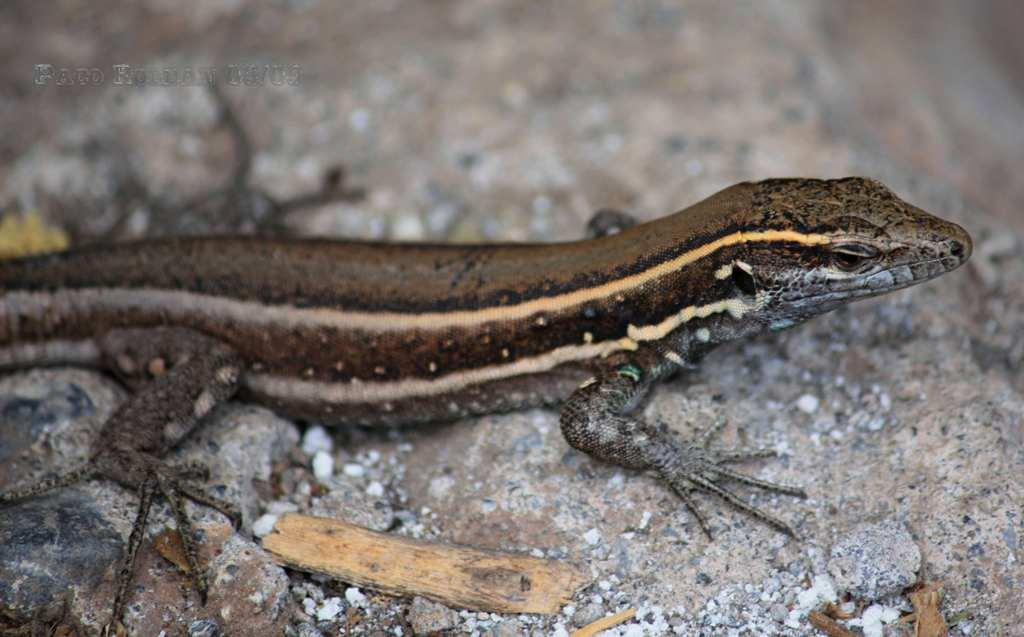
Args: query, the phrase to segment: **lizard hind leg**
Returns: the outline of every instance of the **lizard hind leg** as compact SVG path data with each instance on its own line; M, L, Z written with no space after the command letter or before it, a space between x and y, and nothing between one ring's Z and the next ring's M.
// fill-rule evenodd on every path
M160 359L159 372L111 416L93 447L93 466L98 474L140 492L140 507L126 556L133 561L138 548L133 542L140 539L150 501L156 492L164 496L172 510L184 545L186 558L194 585L205 603L207 585L204 570L200 569L191 522L186 514L182 496L214 507L227 515L236 526L240 516L235 506L206 494L201 488L187 485L189 479L206 478L206 469L194 463L175 468L164 460L166 454L188 436L215 407L233 395L241 381L242 359L230 348L216 340L189 330L174 328L157 328L138 330L115 330L100 341L109 359L123 365L128 360L130 369L153 368L151 361ZM114 620L120 620L126 588L132 577L131 563L120 573Z

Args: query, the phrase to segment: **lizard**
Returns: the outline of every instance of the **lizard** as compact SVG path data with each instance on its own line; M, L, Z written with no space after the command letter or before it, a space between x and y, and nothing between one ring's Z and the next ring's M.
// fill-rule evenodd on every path
M873 178L851 177L841 179L781 178L735 184L675 214L641 224L625 213L601 212L591 220L586 239L559 243L457 245L218 236L135 240L0 262L0 370L64 363L110 370L135 391L104 425L85 465L0 494L0 505L94 478L109 479L139 493L138 511L118 577L111 622L121 618L153 497L166 497L181 532L193 585L204 599L207 586L182 498L217 508L238 524L238 511L202 490L203 467L169 465L163 457L193 431L216 405L235 397L265 405L284 416L335 425L409 425L561 403L560 428L568 445L598 460L658 475L710 537L708 524L692 496L704 492L788 535L796 535L789 523L744 501L724 484L729 481L800 497L804 489L754 478L728 465L772 452L754 448L726 449L711 445L717 426L689 440L636 413L653 385L696 363L717 345L766 331L780 331L851 302L921 283L957 268L969 258L973 244L965 229L912 206Z

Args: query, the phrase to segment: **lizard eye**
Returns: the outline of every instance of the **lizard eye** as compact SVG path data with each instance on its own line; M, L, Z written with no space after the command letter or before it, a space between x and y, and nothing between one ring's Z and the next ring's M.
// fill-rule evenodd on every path
M854 271L867 264L872 262L880 256L880 251L876 248L867 244L855 243L848 243L835 246L832 251L832 263L839 269L846 271Z

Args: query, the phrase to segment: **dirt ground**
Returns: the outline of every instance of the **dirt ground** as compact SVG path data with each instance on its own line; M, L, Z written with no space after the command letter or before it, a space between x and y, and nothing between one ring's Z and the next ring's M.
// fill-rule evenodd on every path
M204 0L185 10L169 0L11 2L0 7L0 211L34 210L75 241L198 232L253 231L262 214L256 205L232 210L189 203L231 181L235 148L211 94L188 77L215 72L251 139L251 182L279 201L317 189L337 167L366 195L288 213L283 231L299 235L442 241L570 240L578 237L594 209L619 206L647 220L678 210L732 183L776 176L873 176L924 209L964 225L975 239L975 255L966 267L933 283L852 307L791 331L724 348L695 373L660 388L646 409L681 430L724 417L729 435L776 447L784 458L750 467L768 479L805 484L809 500L761 497L759 503L798 523L805 540L789 541L709 499L701 502L719 533L710 543L657 481L596 463L568 450L553 411L535 410L420 432L342 432L328 448L341 472L326 486L344 516L412 535L570 559L586 565L594 579L559 616L502 616L434 608L280 570L246 540L210 530L262 588L245 625L224 595L199 608L150 548L129 626L142 634L198 634L208 620L223 634L405 634L430 631L486 635L563 634L624 607L638 608L638 618L608 634L813 634L806 611L828 599L836 547L867 536L864 523L893 524L918 562L908 583L942 582L952 635L1023 635L1024 548L1024 249L1024 11L1018 2L671 2L660 0L597 0L575 3L481 0L330 2L323 0ZM253 516L328 506L310 494L312 448L298 449L311 430L259 410L226 414L216 425L222 446L259 439L266 466L290 465L290 495L247 487ZM72 589L71 615L89 631L99 624L114 568L95 586L67 584L55 573L28 596L0 583L4 613L29 617ZM102 376L65 372L0 378L0 397L54 396L80 386L101 411L117 402L119 389ZM95 512L104 552L89 569L107 569L134 509L134 494L94 484L73 504ZM909 628L877 618L910 611L905 595L860 602L851 630L890 635ZM46 455L10 421L0 424L0 460L36 454L41 467L75 457L71 448ZM62 564L59 549L48 568L25 557L32 547L11 542L9 582ZM57 499L21 514L45 517L68 501ZM0 469L0 487L21 477Z

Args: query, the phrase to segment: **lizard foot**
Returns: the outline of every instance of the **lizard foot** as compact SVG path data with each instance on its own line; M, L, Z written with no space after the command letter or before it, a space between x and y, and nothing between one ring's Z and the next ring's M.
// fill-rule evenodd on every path
M198 550L192 523L186 512L184 498L212 507L228 517L237 530L242 516L235 505L210 495L191 482L197 479L207 479L208 473L205 467L197 463L174 466L148 454L134 452L130 454L116 450L97 454L93 461L98 475L112 479L127 487L136 489L139 495L139 507L129 540L124 563L118 577L118 585L113 607L115 620L121 618L127 598L128 589L133 576L135 560L145 531L148 515L154 496L160 495L167 501L174 516L183 547L189 576L204 605L206 601L208 586L205 570L199 567Z
M697 507L691 495L695 492L704 492L718 497L733 507L767 524L792 537L798 537L794 529L786 522L745 502L732 492L717 483L726 480L730 480L769 491L804 498L807 493L801 488L758 479L725 466L729 463L774 456L775 452L771 449L747 448L728 450L711 447L711 442L724 426L724 421L719 421L690 444L682 444L674 440L661 442L655 457L654 467L658 474L675 492L694 516L705 535L710 539L711 535L706 519Z

